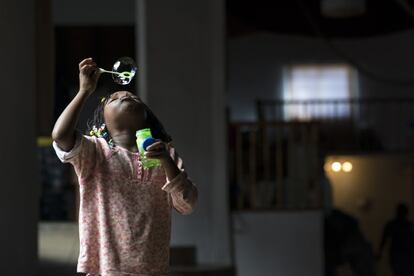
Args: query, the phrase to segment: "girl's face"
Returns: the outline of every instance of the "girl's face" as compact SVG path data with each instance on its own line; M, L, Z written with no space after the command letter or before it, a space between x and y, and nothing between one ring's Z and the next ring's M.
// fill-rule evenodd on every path
M136 131L145 127L145 119L146 115L145 106L141 100L135 95L130 92L126 91L119 91L112 94L106 101L104 108L104 117L105 123L110 133L115 130L121 131L124 130Z

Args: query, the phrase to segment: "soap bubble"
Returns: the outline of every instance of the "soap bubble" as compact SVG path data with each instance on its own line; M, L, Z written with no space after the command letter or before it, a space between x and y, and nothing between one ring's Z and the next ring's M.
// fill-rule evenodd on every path
M114 64L112 70L112 77L115 82L122 85L126 85L130 83L134 77L136 73L137 69L137 67L133 59L129 57L120 57Z

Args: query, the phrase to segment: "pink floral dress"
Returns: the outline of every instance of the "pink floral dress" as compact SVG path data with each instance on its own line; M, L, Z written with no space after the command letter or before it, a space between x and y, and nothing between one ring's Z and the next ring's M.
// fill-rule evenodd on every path
M171 225L171 209L173 208L183 215L191 213L197 200L197 189L184 171L182 160L178 156L173 147L169 147L171 156L182 172L172 180L167 179L163 167L159 167L148 169L143 169L139 155L117 146L111 148L104 139L89 136L77 135L76 144L70 152L63 152L54 141L53 146L61 162L68 162L73 165L79 181L80 199L79 220L80 252L78 260L77 271L85 273L100 274L104 276L124 276L128 275L151 276L169 275L169 252Z

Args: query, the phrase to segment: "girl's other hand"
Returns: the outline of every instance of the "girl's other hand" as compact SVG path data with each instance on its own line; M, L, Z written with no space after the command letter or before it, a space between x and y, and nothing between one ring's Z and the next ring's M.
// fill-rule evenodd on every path
M157 159L161 161L165 161L166 160L170 157L169 153L167 149L167 144L161 141L162 140L158 140L146 148L145 157L152 159Z
M79 86L80 86L79 90L82 91L89 93L87 94L91 94L95 91L100 74L101 74L97 65L93 60L92 58L88 58L83 60L79 63Z

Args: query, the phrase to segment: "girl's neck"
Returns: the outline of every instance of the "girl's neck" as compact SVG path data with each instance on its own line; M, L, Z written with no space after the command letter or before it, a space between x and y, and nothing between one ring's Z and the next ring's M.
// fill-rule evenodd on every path
M128 150L132 152L138 152L138 149L136 144L135 131L125 130L123 131L117 131L111 135L111 137L115 145L119 146Z

